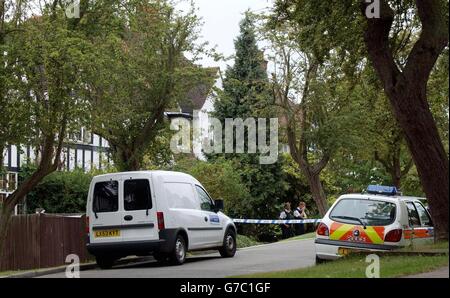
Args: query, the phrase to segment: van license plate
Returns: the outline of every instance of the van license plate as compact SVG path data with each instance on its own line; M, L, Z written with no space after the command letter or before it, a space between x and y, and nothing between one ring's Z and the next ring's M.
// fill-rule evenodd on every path
M105 230L101 231L96 231L95 233L95 237L98 238L116 237L120 237L120 230Z

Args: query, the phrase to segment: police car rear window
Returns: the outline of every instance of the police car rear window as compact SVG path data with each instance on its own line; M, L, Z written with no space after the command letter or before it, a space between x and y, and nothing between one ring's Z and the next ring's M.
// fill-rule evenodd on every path
M339 201L330 213L330 219L339 222L361 225L363 224L369 226L384 226L392 224L395 220L396 216L396 205L393 203L380 201L357 199L344 199Z

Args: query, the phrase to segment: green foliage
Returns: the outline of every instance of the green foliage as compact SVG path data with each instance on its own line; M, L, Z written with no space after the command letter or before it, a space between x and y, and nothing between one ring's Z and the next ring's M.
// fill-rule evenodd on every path
M227 215L234 217L249 216L245 214L251 207L249 200L250 198L250 194L241 179L238 173L236 173L230 161L220 159L213 163L209 163L197 160L193 158L184 158L177 161L176 165L170 169L187 173L189 173L201 182L213 199L223 199Z
M238 234L237 237L237 244L238 248L242 248L254 246L261 245L262 243L251 237L250 237L243 235Z
M143 158L142 165L142 169L149 170L156 170L162 168L166 168L171 166L173 162L173 153L170 147L170 140L173 135L173 131L170 130L169 125L167 125L160 130L158 134L150 145L145 151Z
M94 41L97 48L96 63L91 66L94 70L89 82L93 125L94 132L107 139L111 146L115 165L122 170L138 170L142 168L143 159L153 142L164 129L164 112L184 97L187 91L206 77L206 71L185 58L184 54L189 52L196 56L200 50L200 46L195 45L198 35L199 20L193 7L188 13L182 13L175 10L173 1L167 0L162 1L152 0L150 1L133 1L126 3L127 10L122 20L126 25L120 31L104 32L104 36Z
M449 150L449 79L449 50L447 47L438 60L431 75L427 90L430 104L430 108L432 112L440 133L445 148L448 154Z
M46 213L85 213L86 204L90 183L93 177L93 174L87 174L80 170L76 170L71 172L55 172L49 175L27 195L26 203L28 212L33 213L36 208L42 208L46 210ZM23 179L30 174L33 170L29 168L25 168L21 173L21 179Z
M402 132L392 112L387 98L382 91L383 87L370 62L363 37L367 28L359 1L341 1L277 0L268 21L269 29L276 30L282 29L287 31L286 40L293 42L297 42L303 51L311 53L318 58L319 62L335 57L342 63L340 67L333 66L334 78L346 78L351 88L343 92L349 102L354 115L359 115L349 128L354 138L340 149L337 156L331 161L332 167L329 171L337 182L336 187L345 190L360 190L362 186L370 182L393 184L394 180L392 168L401 169L400 177L403 193L409 194L423 195L415 167L411 166L411 157ZM415 1L386 1L393 11L393 23L389 36L390 50L399 70L403 71L412 48L419 38L421 26ZM430 77L427 88L428 102L446 150L448 151L448 49L445 49L439 58ZM440 1L437 5L448 6L448 1ZM378 155L375 161L375 151Z
M13 4L12 1L6 1L6 12L1 9L0 41L0 104L2 115L0 119L0 152L4 149L6 144L29 144L37 147L42 146L45 138L57 140L56 135L65 136L67 132L85 122L87 113L87 103L82 96L85 89L82 82L86 75L89 63L92 59L92 49L82 33L71 28L62 8L58 6L42 5L39 16L31 16L28 5L28 1L20 1Z
M240 24L240 34L235 41L235 64L227 69L223 83L223 91L219 93L214 105L215 110L213 116L225 123L225 118L240 118L245 119L250 117L257 118L268 118L276 116L273 106L273 100L265 67L266 63L262 52L258 47L253 15L247 13ZM233 169L240 177L250 195L239 210L245 217L266 218L277 218L286 187L284 181L284 174L281 167L281 162L269 165L260 165L258 154L220 154L207 156L211 162L219 158L229 160ZM269 235L275 233L271 227L257 227L260 235Z

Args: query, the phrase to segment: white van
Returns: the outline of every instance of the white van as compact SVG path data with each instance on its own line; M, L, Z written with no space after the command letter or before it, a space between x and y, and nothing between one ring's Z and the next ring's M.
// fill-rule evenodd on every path
M234 257L236 250L236 228L232 220L220 211L223 207L223 201L213 201L199 181L189 175L177 172L155 171L143 171L108 174L94 177L91 183L87 203L87 225L88 241L87 248L90 253L96 257L97 263L101 268L110 268L118 258L133 255L143 256L152 254L159 262L170 261L174 264L184 264L187 251L218 249L222 257Z

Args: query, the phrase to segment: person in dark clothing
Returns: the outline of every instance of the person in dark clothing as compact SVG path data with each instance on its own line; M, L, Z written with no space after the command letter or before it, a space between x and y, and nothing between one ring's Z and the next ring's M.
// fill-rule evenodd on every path
M303 220L307 218L306 211L306 203L304 202L300 202L297 208L295 209L293 214L295 219L298 220ZM295 224L295 235L303 235L305 232L305 226L302 222L302 224Z
M290 203L285 203L284 208L284 209L280 214L280 219L283 220L290 220L294 219L293 213L292 212ZM294 236L294 232L293 229L292 224L281 224L282 234L282 238L285 239L289 238Z

